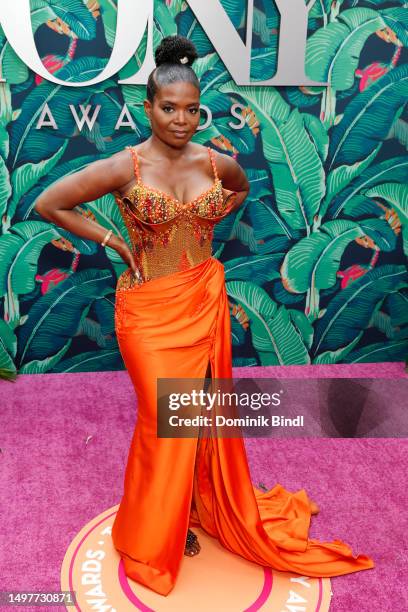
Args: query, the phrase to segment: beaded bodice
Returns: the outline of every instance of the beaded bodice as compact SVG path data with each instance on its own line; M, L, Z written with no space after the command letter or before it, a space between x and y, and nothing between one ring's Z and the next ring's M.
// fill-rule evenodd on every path
M142 183L138 157L135 147L128 147L133 159L136 183L129 193L122 197L116 192L115 197L129 234L136 263L145 282L155 278L187 269L210 257L212 253L212 241L214 226L230 212L235 200L236 192L232 194L227 203L224 199L222 183L218 176L213 149L207 147L214 174L214 181L211 187L190 202L182 203L176 198L160 190ZM131 288L138 283L128 267L118 279L117 290Z

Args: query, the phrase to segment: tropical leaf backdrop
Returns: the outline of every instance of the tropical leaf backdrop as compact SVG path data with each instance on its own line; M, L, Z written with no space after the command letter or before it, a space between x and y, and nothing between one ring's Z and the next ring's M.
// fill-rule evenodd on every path
M309 15L306 72L311 79L330 83L327 87L256 87L255 82L275 75L280 17L273 0L256 0L251 75L254 86L237 86L187 4L181 0L155 0L154 47L166 36L179 32L195 42L200 55L195 67L201 82L203 104L212 110L212 124L197 133L195 139L237 158L248 174L252 191L244 205L215 228L214 255L224 263L231 313L234 366L351 363L405 360L408 352L408 279L406 261L408 250L408 128L406 108L408 89L408 14L406 1L352 0L316 1ZM1 220L0 251L0 376L12 378L18 373L69 372L124 369L114 332L114 287L125 265L113 250L83 239L43 220L34 209L37 196L51 183L150 135L143 109L145 86L119 86L117 76L93 87L73 88L55 85L32 73L18 58L0 30L1 75L8 81L0 84L0 198ZM48 70L65 80L78 81L94 77L106 65L115 39L116 0L31 0L32 25L39 54ZM96 201L80 204L80 213L129 238L113 197L109 194ZM80 105L102 106L93 128L77 129L69 105ZM245 1L220 0L238 31L245 36ZM146 47L146 35L133 59L117 75L122 79L133 74L142 62ZM46 102L59 127L37 129L35 125ZM125 103L137 127L113 129ZM231 105L238 104L245 123L241 129L231 129Z

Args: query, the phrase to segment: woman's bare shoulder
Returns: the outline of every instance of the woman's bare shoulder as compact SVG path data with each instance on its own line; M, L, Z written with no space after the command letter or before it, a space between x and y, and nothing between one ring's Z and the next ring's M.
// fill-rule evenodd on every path
M106 180L108 175L110 178L110 183L118 190L131 181L134 175L134 168L132 158L128 150L124 149L105 158L97 160L88 166L88 174L97 180L100 179Z
M209 154L208 151L210 148L215 153L215 149L209 146L200 144L201 143L190 142L191 149L190 150L190 155L191 161L201 163L207 163Z
M241 165L231 156L227 154L222 153L218 151L214 150L215 154L215 161L220 178L227 177L238 176L242 176L244 171Z

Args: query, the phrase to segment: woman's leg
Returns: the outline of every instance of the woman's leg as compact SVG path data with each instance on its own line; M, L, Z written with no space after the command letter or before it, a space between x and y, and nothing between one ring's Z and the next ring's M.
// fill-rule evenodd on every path
M187 556L193 556L199 553L201 549L199 542L197 537L191 529L188 529L187 537L186 541L185 552L184 554ZM211 368L211 364L208 360L207 370L205 376L206 379L212 379ZM208 389L210 382L205 380L204 389L205 392ZM197 461L198 454L197 452L196 457ZM194 504L194 500L192 500L192 505Z

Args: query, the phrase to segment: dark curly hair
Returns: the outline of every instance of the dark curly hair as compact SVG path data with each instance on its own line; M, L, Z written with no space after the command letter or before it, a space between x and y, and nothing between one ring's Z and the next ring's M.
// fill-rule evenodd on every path
M179 35L165 37L161 42L155 52L155 57L156 67L149 76L147 84L147 98L152 104L155 95L161 86L180 81L192 83L200 92L200 84L197 76L191 66L198 57L197 51L195 45L188 39Z

